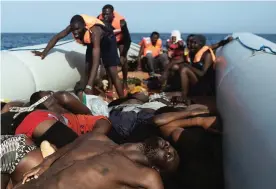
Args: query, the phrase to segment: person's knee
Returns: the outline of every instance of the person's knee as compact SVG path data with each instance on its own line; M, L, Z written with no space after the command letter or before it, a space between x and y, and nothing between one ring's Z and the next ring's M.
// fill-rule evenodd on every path
M168 60L168 55L165 53L164 53L160 55L160 59L163 61L168 61L169 59Z
M151 53L147 53L149 54L146 54L146 58L149 60L150 59L154 59L154 58Z
M186 74L184 75L188 74L189 69L187 67L183 67L181 70L181 74Z

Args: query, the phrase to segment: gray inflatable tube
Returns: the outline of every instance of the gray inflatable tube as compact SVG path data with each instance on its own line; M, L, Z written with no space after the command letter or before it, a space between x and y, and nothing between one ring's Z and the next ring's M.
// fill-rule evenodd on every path
M1 101L7 101L18 100L27 101L32 93L41 90L49 90L58 91L65 90L69 91L74 89L75 83L84 78L85 60L86 47L78 44L71 40L67 41L59 42L42 61L40 57L35 56L30 52L33 50L43 50L47 44L24 47L9 50L1 51ZM129 60L133 57L137 56L139 51L139 45L132 43L128 54Z
M217 104L224 123L224 137L223 141L224 155L224 162L226 189L276 189L276 77L275 73L276 67L276 44L275 44L260 37L249 33L234 33L233 36L236 39L217 51Z

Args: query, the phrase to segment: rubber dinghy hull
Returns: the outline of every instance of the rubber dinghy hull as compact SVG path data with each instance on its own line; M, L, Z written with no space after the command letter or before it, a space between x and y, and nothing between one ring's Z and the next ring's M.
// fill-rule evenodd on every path
M83 79L85 68L85 59L86 47L78 44L72 40L57 43L57 44L42 61L40 57L35 56L30 52L33 50L43 50L47 44L24 47L1 51L1 99L8 100L20 100L27 101L32 93L41 90L51 90L55 91L64 90L73 90L76 83L81 79ZM132 43L128 55L131 56L137 56L139 51L139 46Z
M224 155L225 183L226 189L276 189L276 136L276 89L275 85L276 81L276 77L275 73L276 67L276 55L274 54L276 50L276 44L275 44L260 37L249 33L234 33L233 37L238 39L231 42L222 48L218 49L217 54L218 65L217 66L217 104L223 120L224 128L224 137L223 141ZM266 52L256 50L264 49Z

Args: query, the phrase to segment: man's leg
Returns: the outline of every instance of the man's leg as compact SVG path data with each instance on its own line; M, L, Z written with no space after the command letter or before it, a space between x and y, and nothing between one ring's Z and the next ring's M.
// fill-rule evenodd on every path
M155 61L153 56L151 55L153 54L148 53L146 56L147 63L149 71L148 71L150 76L154 76L155 75L154 66L154 61Z
M185 99L187 97L189 89L189 85L191 84L193 85L197 83L198 81L197 77L189 68L185 67L184 66L181 70L180 74L181 76L182 95Z
M168 64L169 64L169 59L167 54L165 53L161 54L157 57L158 66L158 70L159 68L160 72L163 72Z
M116 90L119 97L120 98L124 97L123 88L122 84L119 78L117 70L117 66L110 66L112 67L108 67L107 70L109 77L111 77L111 79L114 84Z
M128 71L127 55L127 54L129 47L126 49L125 50L125 46L122 44L117 47L119 47L120 57L120 62L122 66L123 81L123 85L124 89L128 89L127 81Z

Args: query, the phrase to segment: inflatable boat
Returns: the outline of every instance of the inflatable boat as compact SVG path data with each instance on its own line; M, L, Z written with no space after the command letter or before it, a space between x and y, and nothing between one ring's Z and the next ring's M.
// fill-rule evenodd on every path
M225 183L226 189L276 189L276 181L275 177L276 173L276 123L276 78L275 74L276 66L276 44L250 33L233 33L234 40L222 48L218 49L216 53L217 57L217 107L222 117L224 132L223 140Z
M276 189L276 180L274 177L276 174L276 118L276 78L275 74L276 66L276 44L250 33L233 33L234 40L225 46L216 51L217 59L216 67L217 73L217 103L218 109L222 117L224 126L224 165L226 189ZM28 99L33 92L40 90L72 90L76 82L80 80L83 75L84 69L84 56L86 48L71 41L59 42L44 60L34 56L30 51L32 50L45 48L46 44L29 47L19 48L1 52L2 59L1 64L1 99L19 100ZM139 49L139 45L133 43L129 52L128 57L130 59L138 55Z

